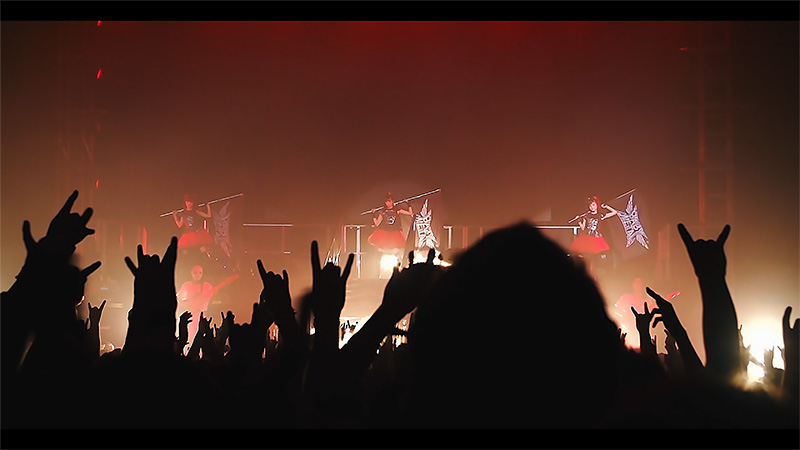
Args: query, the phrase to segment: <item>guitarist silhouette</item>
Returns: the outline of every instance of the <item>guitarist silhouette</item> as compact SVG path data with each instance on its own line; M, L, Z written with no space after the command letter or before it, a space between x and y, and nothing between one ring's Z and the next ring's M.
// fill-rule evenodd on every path
M215 293L221 288L229 284L238 278L238 274L234 274L215 286L203 279L204 272L203 267L199 265L195 265L191 271L192 280L187 281L183 283L177 294L180 312L187 311L191 313L194 320L189 322L189 340L193 340L197 330L197 321L201 312L207 313L208 307L211 300Z

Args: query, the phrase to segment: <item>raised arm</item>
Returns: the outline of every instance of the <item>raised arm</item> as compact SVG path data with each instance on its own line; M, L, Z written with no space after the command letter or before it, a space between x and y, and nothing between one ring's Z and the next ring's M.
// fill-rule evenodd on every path
M197 213L202 217L206 218L210 218L212 217L212 213L211 209L210 204L206 204L205 209L206 210L197 209Z
M353 253L349 254L344 270L330 262L322 266L320 260L317 241L313 241L311 245L312 279L312 310L314 317L315 336L312 351L315 355L327 354L338 351L340 315L345 303L346 283L350 273L354 259Z
M787 306L782 319L782 332L784 344L783 358L784 360L784 373L782 385L782 392L784 396L792 401L796 402L800 401L800 369L800 319L795 319L793 326L790 323L790 318L793 307Z
M418 306L426 294L444 270L441 266L434 265L435 251L430 248L426 262L413 264L401 271L395 269L385 288L382 303L356 334L352 336L342 350L342 356L345 360L344 366L353 371L352 376L357 377L369 367L383 338L395 331L395 325ZM409 261L413 261L413 255L409 255Z
M682 358L684 370L690 375L698 373L703 370L703 365L696 351L691 342L685 329L678 318L672 304L648 287L646 289L647 294L656 301L657 307L652 311L656 316L653 322L653 328L660 322L664 323L665 328L669 333L670 337L674 340Z
M174 354L177 300L174 272L177 255L177 237L172 237L162 261L158 255L144 255L142 245L137 246L138 268L127 255L124 260L134 277L134 292L133 305L128 315L129 325L123 352L134 352L142 350L150 352Z
M618 211L612 207L604 203L600 206L605 209L609 211L609 212L602 215L602 219L604 220L613 216L617 215Z
M726 282L726 258L724 246L731 229L730 224L725 226L716 240L694 240L683 224L678 224L678 230L685 246L699 283L703 307L702 316L703 334L706 353L706 370L712 375L730 381L736 378L740 369L740 354L738 322L734 304Z
M100 328L99 324L101 319L102 313L107 301L104 299L99 307L92 306L90 302L88 303L89 313L89 319L88 317L89 326L87 332L88 343L92 358L96 361L100 355L100 347L101 343L100 332Z
M398 213L401 214L413 216L413 210L410 204L406 204L409 206L406 208L398 208Z
M182 228L184 225L184 218L181 214L176 211L173 211L172 213L175 223L178 228Z
M257 267L261 278L263 287L260 298L264 302L274 318L274 322L278 325L282 344L292 350L303 351L307 348L303 331L300 328L295 316L289 288L289 278L286 270L281 271L283 276L266 271L260 258L257 262Z
M652 340L650 333L650 324L655 313L650 311L648 305L645 301L644 306L644 310L641 314L637 312L634 306L630 308L635 318L636 327L639 334L640 353L646 356L657 358L657 350L655 345Z

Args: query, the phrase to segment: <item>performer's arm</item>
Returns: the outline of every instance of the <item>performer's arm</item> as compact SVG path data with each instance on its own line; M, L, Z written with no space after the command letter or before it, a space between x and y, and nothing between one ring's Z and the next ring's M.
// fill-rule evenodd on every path
M182 228L184 223L184 219L182 215L179 215L178 211L173 211L173 217L178 228Z
M210 204L206 204L206 209L205 211L197 210L198 215L205 218L209 218L212 216Z
M378 215L373 217L373 222L375 226L379 226L382 221L383 215L379 213Z
M186 283L184 283L178 291L176 295L177 299L180 301L185 301L187 296L187 294Z
M612 207L604 203L600 206L602 207L610 211L610 212L603 214L602 218L603 220L610 217L617 215L618 211Z
M398 213L401 214L409 215L413 215L413 211L411 206L409 205L408 209L406 210L402 209L398 209Z

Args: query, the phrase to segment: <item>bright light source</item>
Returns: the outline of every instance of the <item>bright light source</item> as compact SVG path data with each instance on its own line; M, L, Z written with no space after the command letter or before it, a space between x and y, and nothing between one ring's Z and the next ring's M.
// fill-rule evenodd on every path
M783 346L782 338L777 329L777 325L771 326L758 324L748 330L747 326L744 326L742 332L745 346L750 346L750 354L757 360L762 362L765 350L774 349L773 367L779 368L783 368L783 362L779 348Z
M750 362L747 367L747 383L750 384L760 383L765 374L763 369L757 365L752 362Z
M102 75L102 69L98 69L96 75L96 79L100 79Z
M427 252L414 252L414 264L423 263L427 262ZM435 257L433 261L434 265L440 265L444 267L450 266L452 263L440 259L440 255Z
M385 254L381 257L380 264L380 278L386 278L390 277L393 272L394 267L396 267L401 263L396 256L389 254Z

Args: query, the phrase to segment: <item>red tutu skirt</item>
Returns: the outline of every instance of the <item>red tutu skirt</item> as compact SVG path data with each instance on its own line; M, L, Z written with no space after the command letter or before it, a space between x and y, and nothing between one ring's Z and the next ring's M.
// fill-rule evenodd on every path
M188 232L183 234L180 238L178 242L178 248L187 248L198 247L212 244L213 240L212 236L204 229L194 232Z
M382 229L376 229L368 238L369 243L381 249L394 249L398 248L401 249L405 247L406 240L402 231L398 230L393 231Z
M603 237L593 237L584 235L576 238L572 243L569 248L572 253L585 255L590 254L597 254L610 250L609 246Z

